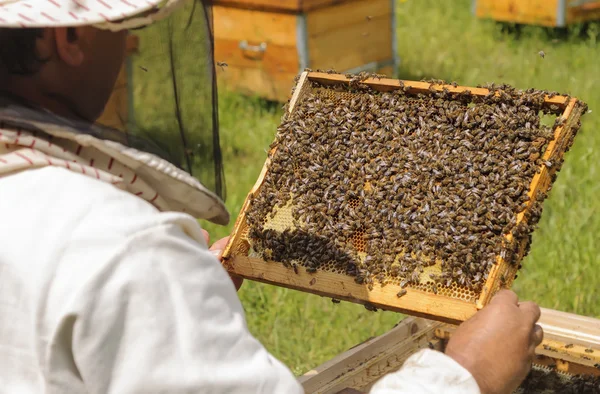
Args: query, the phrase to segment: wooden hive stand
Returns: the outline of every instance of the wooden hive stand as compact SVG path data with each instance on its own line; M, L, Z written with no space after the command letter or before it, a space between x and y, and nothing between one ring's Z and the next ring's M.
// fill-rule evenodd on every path
M283 102L288 100L295 76L306 69L335 69L340 72L372 71L392 76L399 65L396 40L395 0L212 0L215 42L215 61L229 65L217 68L220 85L224 88Z

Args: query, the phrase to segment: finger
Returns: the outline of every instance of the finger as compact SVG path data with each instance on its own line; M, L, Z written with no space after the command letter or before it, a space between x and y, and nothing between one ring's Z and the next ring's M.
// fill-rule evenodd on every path
M207 245L209 244L210 240L210 236L208 232L209 231L207 231L203 229L201 230Z
M530 363L534 363L536 360L538 356L536 353L536 348L533 344L529 346L528 351L528 360Z
M539 346L542 342L543 341L544 333L543 329L540 325L536 324L533 331L532 336L532 340L535 347Z
M524 314L527 320L533 325L538 321L541 315L541 311L539 307L536 303L528 301L529 302L524 302L519 304L519 308Z
M215 250L224 250L227 245L229 241L230 237L226 237L224 238L219 240L214 243L214 244L208 249L212 251Z
M513 291L509 290L500 290L492 299L489 304L508 304L517 305L518 303L518 296Z

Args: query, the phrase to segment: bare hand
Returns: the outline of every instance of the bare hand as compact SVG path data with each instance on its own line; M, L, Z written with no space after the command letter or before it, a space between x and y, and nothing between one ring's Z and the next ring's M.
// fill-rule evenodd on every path
M228 242L230 237L226 237L219 240L209 247L209 250L221 261L221 256ZM229 274L235 286L236 290L239 290L243 283L243 278ZM210 239L210 235L206 230L202 229L203 234L205 238L207 244L209 244Z
M541 314L540 308L532 302L519 303L517 295L513 292L508 290L499 291L488 305L459 327L450 340L446 349L446 353L470 372L478 383L482 394L509 394L515 391L530 371L532 362L535 356L535 349L543 340L543 330L537 323Z

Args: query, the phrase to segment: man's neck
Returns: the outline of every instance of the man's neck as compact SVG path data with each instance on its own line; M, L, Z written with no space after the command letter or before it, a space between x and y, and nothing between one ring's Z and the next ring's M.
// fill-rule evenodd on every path
M62 95L44 91L44 89L37 86L30 78L14 77L7 81L5 80L0 86L0 95L4 96L8 100L12 101L18 104L34 108L46 110L60 116L73 119L84 120L82 116L78 115L74 107Z

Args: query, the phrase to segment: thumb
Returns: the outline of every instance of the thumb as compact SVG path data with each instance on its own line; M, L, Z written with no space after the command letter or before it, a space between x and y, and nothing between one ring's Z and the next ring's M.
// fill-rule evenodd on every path
M215 256L220 257L220 256L227 245L229 241L230 237L226 237L224 238L219 240L214 243L209 249Z

